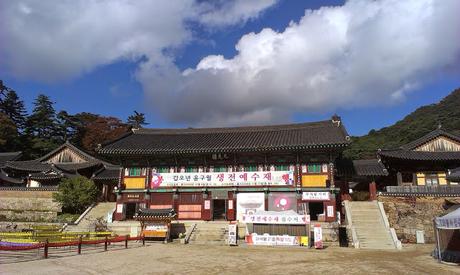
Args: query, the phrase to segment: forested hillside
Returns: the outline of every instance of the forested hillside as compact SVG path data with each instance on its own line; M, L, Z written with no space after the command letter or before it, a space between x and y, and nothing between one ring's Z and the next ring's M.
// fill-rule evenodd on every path
M345 157L354 159L367 158L375 158L377 149L382 148L391 148L399 146L414 140L426 134L435 129L440 124L445 131L460 135L460 88L454 91L438 103L424 106L421 107L393 125L379 130L371 130L367 135L359 137L353 137L351 147L345 153Z

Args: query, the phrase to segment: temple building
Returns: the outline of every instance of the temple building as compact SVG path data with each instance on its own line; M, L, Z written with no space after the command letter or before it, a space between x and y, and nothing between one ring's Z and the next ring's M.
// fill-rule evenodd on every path
M4 171L6 163L9 161L14 161L20 159L22 155L22 152L1 152L0 155L0 187L3 186L19 184L23 183L22 179L20 179L9 177L9 175Z
M62 178L71 178L77 176L83 176L94 180L101 192L101 200L114 200L113 188L117 185L120 172L120 168L97 158L68 142L67 142L43 156L37 159L23 161L17 160L19 156L3 161L1 169L1 186L56 189ZM9 155L13 153L0 153L0 157Z
M132 219L140 209L174 209L180 220L241 220L242 215L262 210L274 211L293 210L301 214L309 214L311 220L322 221L336 221L339 188L334 185L335 160L350 143L350 138L339 117L335 116L330 120L316 122L282 125L222 128L150 129L134 129L126 135L101 147L97 152L121 166L122 170L116 191L117 203L114 220Z
M378 156L389 172L396 175L396 181L393 185L404 186L422 187L417 190L437 189L441 190L443 186L457 185L447 179L448 170L456 168L460 165L460 137L456 135L446 132L439 128L414 141L395 149L385 150L379 150ZM404 188L393 188L389 187L387 191L403 189Z

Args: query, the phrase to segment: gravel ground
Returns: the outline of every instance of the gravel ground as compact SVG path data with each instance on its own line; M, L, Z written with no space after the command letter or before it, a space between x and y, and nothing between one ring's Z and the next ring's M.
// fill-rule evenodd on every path
M144 247L125 249L115 249L108 252L86 253L81 255L60 257L16 263L0 264L0 274L154 274L260 274L296 274L309 273L318 274L322 273L371 274L460 274L460 266L440 264L430 256L433 245L406 246L402 251L381 251L334 247L330 247L323 250L317 250L300 247L250 247L246 246L234 247L169 244L151 244Z

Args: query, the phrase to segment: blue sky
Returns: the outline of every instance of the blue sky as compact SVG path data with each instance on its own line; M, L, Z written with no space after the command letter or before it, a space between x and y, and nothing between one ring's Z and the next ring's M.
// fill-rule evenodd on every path
M385 47L372 41L387 41L386 31L376 23L405 11L414 12L414 18L419 18L416 5L390 9L391 1L379 1L378 7L360 1L345 4L343 1L259 1L254 7L240 6L237 0L232 6L203 7L191 1L189 10L166 7L164 12L183 14L183 21L171 23L160 17L157 22L144 21L148 23L140 38L148 37L145 44L159 46L146 47L137 41L138 37L123 41L128 35L109 37L106 30L91 36L75 30L73 37L82 37L74 43L88 44L95 52L81 50L85 45L61 53L59 50L73 44L67 44L66 36L60 37L62 30L46 26L45 20L67 20L56 15L70 8L65 6L37 6L38 3L23 1L7 3L22 16L25 24L38 24L38 27L24 29L25 34L15 34L13 31L0 30L0 37L5 36L15 43L25 43L20 38L28 32L41 37L47 30L52 40L56 31L56 47L62 47L48 53L25 47L14 51L0 47L0 57L6 56L7 63L0 67L1 78L8 86L15 89L31 111L33 99L40 93L51 96L57 110L65 109L70 113L87 112L118 117L125 120L134 110L145 113L150 127L224 126L244 124L286 123L329 119L333 113L339 113L351 135L365 135L370 130L391 125L422 105L435 103L460 86L458 75L460 44L455 38L441 48L436 40L422 48L419 41L438 38L411 26L412 22L391 20L395 30L387 36L402 36L415 33L412 44L408 36ZM264 65L264 70L257 69L257 75L263 75L264 70L273 70L274 75L286 74L286 70L293 70L279 81L290 83L272 89L232 71L237 66L249 74L254 66ZM342 20L348 25L347 43L334 41L335 35L323 37L323 25L331 21L335 28L340 30ZM299 60L282 58L308 36L305 58L300 50ZM413 66L393 61L408 58L408 63L437 50L446 52ZM429 16L447 18L442 27L458 20L442 13L458 3L446 1L446 6ZM351 22L343 14L353 17L369 10L370 23ZM371 59L389 48L395 48L384 55L383 66ZM354 76L342 79L331 66L337 64L344 72ZM265 45L276 45L267 53L268 57L252 58L263 52ZM155 41L155 31L162 35L173 31L184 32L176 37L173 33ZM316 56L323 54L321 47L334 49L318 62ZM171 26L172 31L167 28L149 31L150 24ZM139 22L125 27L130 34L138 30ZM360 63L369 62L369 70L376 72L368 76ZM40 15L40 9L55 8L55 13ZM123 49L113 54L103 56L112 50L112 43ZM319 77L325 84L321 86L310 84ZM309 84L292 85L296 82L303 83L304 79L299 70L305 70L305 81ZM24 50L25 61L13 55ZM258 60L276 60L277 63L266 65ZM107 9L110 23L110 7L94 7L94 9ZM324 73L317 75L314 68L324 68ZM442 35L458 32L458 26ZM37 39L37 47L49 45ZM372 12L379 8L387 17ZM72 26L72 20L62 22L62 25ZM230 95L231 102L218 99ZM361 41L369 41L369 46L364 48ZM96 18L92 24L96 28L100 22ZM188 11L200 8L197 15ZM256 95L257 99L248 100L247 96ZM370 26L371 34L362 34ZM352 60L347 54L357 52ZM164 95L174 90L178 95ZM189 107L203 101L203 106ZM259 46L255 52L251 52L253 45ZM347 52L336 50L347 46ZM113 21L113 28L116 29L118 20ZM299 103L289 97L299 97ZM325 41L309 44L311 40ZM283 95L285 89L293 90ZM247 89L245 94L238 91Z

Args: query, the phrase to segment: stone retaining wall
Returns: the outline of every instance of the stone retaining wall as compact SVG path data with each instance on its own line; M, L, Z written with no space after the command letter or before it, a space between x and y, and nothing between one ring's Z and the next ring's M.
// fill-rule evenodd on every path
M39 222L51 222L55 220L58 212L61 212L61 205L58 203L53 201L52 196L52 192L46 191L0 191L0 221L16 221Z
M386 214L390 223L390 227L394 228L399 239L403 242L407 242L416 243L416 230L424 230L425 243L434 243L435 239L434 238L433 219L438 216L446 214L447 212L443 207L448 199L450 201L456 200L451 197L431 197L427 196L411 197L395 197L379 196L378 200L383 203Z

